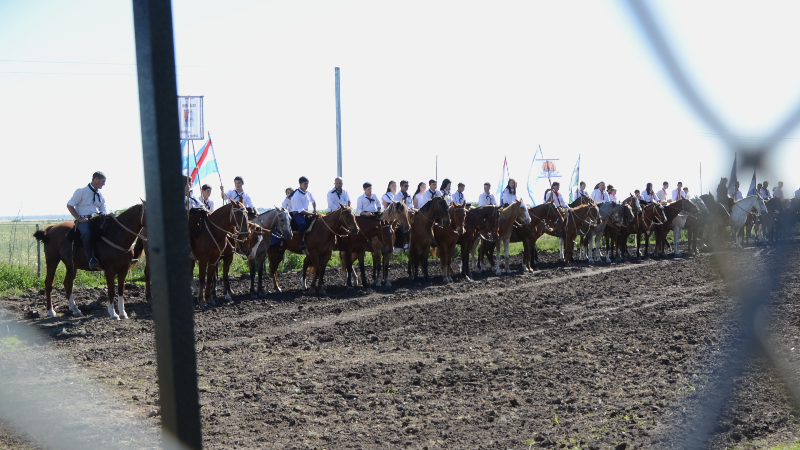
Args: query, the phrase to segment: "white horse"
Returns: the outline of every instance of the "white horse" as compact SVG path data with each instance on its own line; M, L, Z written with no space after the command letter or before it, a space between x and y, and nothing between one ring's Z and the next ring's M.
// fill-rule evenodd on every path
M509 244L514 225L517 218L523 218L526 224L530 224L531 220L528 210L520 198L517 201L511 204L506 208L500 212L498 240L496 242L496 275L501 275L500 265L501 245L505 248L505 261L506 273L511 274L509 255Z
M737 248L742 248L739 234L747 219L747 215L752 209L756 210L758 215L767 214L767 209L764 200L758 195L752 195L732 204L730 222L732 237L732 247Z
M596 253L596 261L600 262L603 256L601 251L602 237L605 233L605 229L611 216L622 211L622 206L611 202L605 202L598 205L599 211L599 220L595 226L588 231L587 238L588 245L587 252L587 261L590 263L594 262L592 255L593 248ZM605 261L610 263L610 257L607 253Z
M277 208L268 210L252 219L251 223L255 224L283 237L287 241L291 239L293 235L291 228L291 218L287 209ZM265 263L266 251L256 252L263 243L259 235L258 243L254 246L248 259L251 269L251 280L255 275L256 271ZM230 300L229 293L226 293L226 300ZM267 249L270 244L268 241L265 245ZM261 276L261 272L259 272L259 277ZM257 252L259 257L256 257Z

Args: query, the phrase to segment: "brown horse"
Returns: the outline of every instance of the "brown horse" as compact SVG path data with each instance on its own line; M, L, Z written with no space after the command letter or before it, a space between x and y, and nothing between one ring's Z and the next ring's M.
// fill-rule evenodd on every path
M535 246L537 241L542 235L545 229L550 227L550 224L554 224L563 219L562 215L553 202L547 202L542 204L528 209L528 213L531 219L530 223L516 229L514 234L518 235L516 240L512 235L512 242L523 242L523 272L535 271L536 250Z
M581 242L585 242L584 238L588 235L599 219L600 215L598 207L593 203L585 203L577 207L568 209L565 213L564 225L563 252L563 259L566 265L571 265L573 261L572 257L576 238L581 237Z
M129 208L118 216L110 215L103 218L93 218L92 221L106 221L107 228L93 237L95 253L106 278L108 299L108 315L112 319L128 318L124 306L124 298L125 280L130 269L134 253L134 243L138 237L144 238L140 233L145 223L145 201ZM56 316L52 301L52 292L55 273L59 263L63 262L67 268L64 282L65 294L69 302L69 309L75 317L83 315L75 303L72 291L77 269L88 270L88 262L83 250L75 246L81 241L74 236L74 222L64 222L36 232L33 236L44 244L47 270L45 284L47 315L51 317ZM116 297L118 314L115 310L113 302ZM115 278L118 282L115 296Z
M294 233L291 239L285 241L285 249L278 246L273 246L268 249L269 270L272 277L275 291L282 292L278 284L277 270L286 250L299 254L307 255L304 260L301 280L304 289L307 289L306 273L309 267L313 267L314 272L312 284L317 294L326 295L324 280L324 274L335 244L335 237L344 237L340 233L355 235L360 231L351 207L343 206L329 214L319 217L310 225L311 229L305 232L306 251L300 250L299 246L302 233Z
M633 227L633 233L636 237L636 257L642 257L640 249L642 240L641 237L644 236L644 242L645 250L644 257L647 257L649 252L649 243L650 237L655 231L655 226L665 223L667 219L665 214L663 205L656 203L649 203L645 205L640 213L636 215Z
M505 265L507 274L511 274L509 255L509 245L512 232L518 219L523 219L525 224L529 224L532 221L528 211L521 198L516 200L500 211L500 216L498 222L498 238L495 243L496 263L496 275L501 275L500 264L500 256L503 249L505 250Z
M358 234L339 238L340 257L342 265L347 274L346 286L350 287L354 285L352 281L353 277L358 285L358 280L353 267L353 261L358 260L360 266L362 287L368 285L364 262L365 254L368 250L373 256L373 279L376 285L380 285L380 280L377 273L380 266L380 255L386 253L391 254L394 246L394 234L392 225L376 216L357 216L356 220L359 230ZM377 253L378 263L375 259Z
M446 201L441 197L435 197L424 205L414 216L414 222L411 226L408 256L408 270L409 276L412 276L412 266L413 268L413 279L418 282L418 272L421 265L424 279L427 283L429 280L428 269L428 255L434 236L433 231L434 227L450 226L448 207ZM437 224L438 221L441 225Z
M380 215L381 220L391 223L393 228L392 237L395 246L403 247L405 243L405 237L403 240L404 242L398 243L398 236L396 232L399 228L406 237L410 228L410 212L406 205L400 201L394 201ZM376 272L382 272L382 281L385 286L391 286L388 277L389 264L391 260L391 252L386 253L382 252L373 252L373 276L377 281ZM379 247L380 243L373 239L373 248ZM376 286L380 284L376 281Z
M190 262L192 271L196 260L198 267L199 288L197 297L199 306L216 306L213 296L213 292L217 275L218 265L225 253L231 245L231 241L237 241L242 236L250 236L249 225L246 209L241 202L231 202L219 208L199 222L199 232L190 234L190 242L193 258Z
M661 225L656 225L656 252L665 257L665 249L667 242L667 235L671 229L673 232L675 248L677 249L680 238L680 230L681 226L677 228L673 227L673 223L676 219L680 221L680 215L695 215L699 214L699 209L688 199L685 198L671 203L664 206L665 214L667 220ZM675 255L680 257L680 254Z
M470 255L481 241L486 241L493 242L496 238L497 223L499 216L499 208L494 205L485 205L478 208L468 209L465 219L464 226L465 231L459 238L457 244L460 245L462 262L461 272L467 281L471 281ZM478 269L477 258L473 258L476 262L476 272Z
M255 299L256 295L254 289L254 278L253 273L259 269L259 282L263 274L263 265L266 255L266 246L268 245L271 234L271 230L265 229L249 221L248 226L250 234L243 239L236 239L228 235L228 244L224 252L222 259L223 284L224 300L231 301L234 294L230 286L229 275L230 267L234 259L236 254L246 257L249 265L251 276L251 284L250 289L251 299ZM261 282L259 283L260 293L264 295ZM216 295L216 290L212 290L212 295Z
M466 232L464 225L467 212L465 204L458 204L453 202L448 209L449 225L441 227L434 227L434 238L438 247L444 283L448 283L453 281L452 277L454 274L451 265L454 252L458 241Z

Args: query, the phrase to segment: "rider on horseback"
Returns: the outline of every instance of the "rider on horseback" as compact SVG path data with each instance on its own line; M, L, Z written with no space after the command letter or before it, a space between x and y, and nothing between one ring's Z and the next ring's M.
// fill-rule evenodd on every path
M597 185L591 195L592 200L598 205L601 203L606 202L610 200L608 193L605 189L606 185L602 180Z
M583 180L579 183L579 187L580 188L576 189L575 195L575 199L579 199L583 196L589 196L589 194L586 190L586 184Z
M401 180L400 185L400 191L395 196L394 201L402 201L410 211L413 207L413 196L408 193L409 183L407 180Z
M674 201L680 200L684 198L688 198L687 194L682 190L682 182L679 181L677 184L677 189L673 190L671 196L671 200Z
M658 203L659 199L656 193L653 189L652 183L648 182L645 190L639 197L640 202L651 203Z
M441 194L445 200L448 206L449 207L452 203L452 197L450 192L451 188L451 182L449 178L445 178L443 181L442 185Z
M343 189L343 181L341 177L336 177L334 183L334 189L328 192L327 196L328 208L327 212L330 213L341 207L340 205L350 206L350 200L348 192Z
M242 202L247 210L249 215L255 214L255 208L250 197L243 189L243 178L237 175L234 179L235 185L235 190L230 190L222 196L223 201L228 200L232 202ZM225 190L221 185L221 190Z
M669 199L669 195L667 190L669 186L669 182L665 181L663 183L663 188L657 192L657 196L660 201L668 201Z
M358 197L356 210L359 215L366 216L370 216L380 212L381 206L376 195L372 193L372 184L366 181L362 186L365 193Z
M458 188L456 192L452 195L452 200L457 203L460 204L466 204L465 199L463 192L465 188L465 184L460 182L459 184L458 182Z
M487 205L491 205L496 206L497 202L493 194L490 193L491 187L491 183L485 181L484 186L484 192L479 196L478 203L479 207Z
M99 263L95 256L94 251L89 221L92 216L96 214L106 214L105 200L100 192L106 181L106 177L102 172L98 171L93 174L91 183L84 187L77 189L67 204L67 208L72 216L76 219L76 227L80 234L90 270L96 270L100 269Z
M307 190L309 181L306 177L302 176L299 179L299 188L294 191L291 197L290 213L292 222L296 224L300 237L298 247L301 251L305 250L305 232L308 226L307 221L307 216L316 216L316 206L311 195ZM307 211L310 205L313 209L312 212Z

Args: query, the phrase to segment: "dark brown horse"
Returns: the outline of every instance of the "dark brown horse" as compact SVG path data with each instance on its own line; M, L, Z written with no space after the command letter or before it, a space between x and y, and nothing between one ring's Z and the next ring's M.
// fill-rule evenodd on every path
M345 236L338 239L341 263L347 274L347 280L346 285L349 287L353 286L353 277L358 285L358 280L354 273L353 262L357 260L360 266L362 287L368 285L364 261L366 252L373 253L373 279L376 285L380 285L380 280L377 274L380 262L380 255L387 253L392 254L394 243L394 233L391 223L382 220L377 216L356 216L356 220L359 230L358 234ZM378 253L378 262L374 261Z
M464 226L465 231L459 238L457 244L460 245L462 262L461 272L469 282L471 278L470 255L481 241L493 242L496 238L497 224L499 216L499 208L494 205L485 205L478 208L468 209L465 219ZM477 262L477 258L474 258L476 262L476 270L478 270Z
M454 252L458 241L465 232L464 224L467 213L466 205L453 202L448 209L449 221L449 225L441 227L434 227L434 237L438 247L444 283L452 282L454 274L451 265Z
M130 269L134 253L134 242L138 238L145 223L145 202L134 205L118 216L110 215L102 218L96 217L92 221L106 221L106 225L97 228L106 228L93 236L95 253L106 278L108 299L108 315L112 319L128 318L124 306L124 298L125 280ZM35 232L33 236L44 244L47 271L45 281L45 289L47 316L56 317L52 301L52 292L55 273L59 263L63 262L67 268L64 282L65 294L69 302L69 308L74 316L83 316L75 303L72 291L77 269L88 270L88 264L84 251L77 246L80 240L74 235L74 222L66 222L49 226L44 230ZM113 306L115 297L117 301L118 314ZM117 289L115 295L115 278L117 282Z
M278 284L277 270L286 250L299 254L307 255L304 260L301 280L304 289L307 289L307 283L306 276L308 268L312 267L314 271L312 284L317 294L326 295L324 280L324 274L335 244L335 238L338 236L342 237L348 233L355 236L359 231L352 209L346 205L329 214L317 218L305 233L306 251L300 250L299 246L302 233L294 233L291 239L285 241L285 249L278 246L273 246L268 249L269 270L272 277L275 291L282 292Z
M248 222L249 234L242 239L239 239L232 236L228 236L228 244L222 258L222 273L224 301L231 301L234 294L230 285L229 275L230 267L237 253L247 259L251 277L250 295L251 299L255 299L257 295L254 289L255 272L258 271L259 283L259 294L264 294L261 279L263 275L263 268L266 255L266 248L269 242L271 230L265 229L251 222ZM214 288L211 295L215 297L216 291Z
M531 222L520 227L515 230L516 240L512 235L512 242L523 242L523 271L532 271L536 270L535 263L538 257L536 249L536 242L544 233L546 229L551 228L551 224L557 224L565 218L553 202L547 202L542 204L528 209Z
M198 272L199 286L197 298L200 307L216 305L212 293L214 289L219 264L225 253L231 245L231 241L236 241L250 235L247 212L242 202L232 202L222 206L195 224L200 229L190 233L190 244L194 260L190 261L192 270L196 261L198 265Z
M635 234L637 251L637 258L642 256L640 249L641 242L644 241L645 251L644 256L647 257L649 252L649 243L650 237L655 231L656 226L665 223L667 219L664 212L664 207L658 203L647 203L636 217L634 222L633 233ZM644 237L642 241L642 236Z
M656 252L663 256L665 255L665 250L667 242L667 236L669 231L673 231L675 247L677 250L681 234L682 225L673 227L673 222L676 220L685 222L685 218L679 216L695 215L699 214L699 210L689 199L683 198L683 199L670 203L664 206L665 215L667 220L661 225L656 225ZM676 256L680 256L679 252Z
M441 197L435 197L424 205L421 209L414 214L413 219L413 223L410 230L410 236L408 256L409 260L408 265L409 276L411 276L413 266L413 279L418 282L418 273L421 265L424 279L427 283L429 280L428 269L428 254L434 237L433 232L434 226L441 227L450 225L448 207L446 201Z

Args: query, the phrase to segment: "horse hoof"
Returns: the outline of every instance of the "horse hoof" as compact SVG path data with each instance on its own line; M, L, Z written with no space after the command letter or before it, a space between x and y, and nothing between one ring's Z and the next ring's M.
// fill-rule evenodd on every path
M75 309L70 310L73 316L76 317L84 317L83 313L76 307ZM49 312L48 310L48 314L49 316Z
M385 287L390 287L392 286L390 282L387 280L385 283Z
M123 311L119 314L119 318L122 319L126 319L126 321L129 317L125 311Z
M52 308L47 311L47 316L52 317L56 317L56 313L54 309L53 310Z

